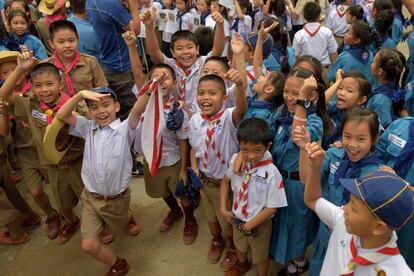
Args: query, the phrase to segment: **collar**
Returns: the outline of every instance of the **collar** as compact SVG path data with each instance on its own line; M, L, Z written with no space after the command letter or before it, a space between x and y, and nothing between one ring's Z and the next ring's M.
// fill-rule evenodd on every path
M354 236L355 238L355 243L357 248L357 252L365 252L363 253L370 252L376 252L384 248L389 247L397 247L397 244L396 244L398 237L397 239L397 235L395 231L393 231L390 240L385 244L384 245L377 248L366 249L362 248L359 236Z
M113 130L117 129L121 124L121 121L118 117L117 119L104 128L103 129L111 128ZM98 124L94 121L94 126L93 124L92 130L96 130L101 129Z
M263 178L267 178L268 174L268 165L264 165L266 166L261 166L257 168L257 170L254 174L258 176ZM270 152L268 151L266 151L262 158L259 162L264 161L270 159L272 159L272 156Z

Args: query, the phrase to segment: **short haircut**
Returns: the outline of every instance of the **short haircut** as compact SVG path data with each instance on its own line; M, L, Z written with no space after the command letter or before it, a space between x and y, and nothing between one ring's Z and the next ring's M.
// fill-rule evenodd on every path
M321 14L321 9L320 5L315 2L307 2L309 3L305 4L303 11L303 15L306 21L309 22L316 22Z
M212 28L204 26L200 26L194 33L195 36L200 47L199 50L199 55L202 56L207 56L210 51L211 51L213 47L214 37L214 31Z
M250 7L250 3L249 0L238 0L239 5L241 8L242 10L243 8L248 9Z
M76 27L71 21L65 20L59 20L51 23L49 26L50 39L54 40L53 39L55 35L58 31L66 29L71 31L75 33L75 34L78 39L78 35Z
M30 74L30 76L33 80L33 78L46 73L50 73L56 76L56 77L60 82L61 80L61 75L59 70L54 64L48 63L40 63L34 67Z
M172 34L170 47L173 51L176 42L179 40L187 40L192 42L197 46L199 45L197 40L195 36L191 31L187 30L176 31L173 35Z
M239 143L243 142L245 143L262 144L266 146L273 141L271 130L268 124L265 120L258 118L249 118L242 121L239 125L237 129L237 138Z
M226 72L229 70L229 65L223 58L214 56L211 56L207 58L204 63L205 64L210 61L214 61L220 63L224 68Z
M217 82L221 86L223 94L225 95L226 93L226 85L224 81L220 76L213 74L209 74L202 76L199 80L199 84L206 81L210 81Z
M80 14L85 12L85 6L86 0L70 0L71 6L74 12Z
M159 69L167 69L170 73L174 81L176 80L176 75L174 69L170 66L166 64L162 63L154 65L153 65L149 73L149 78L153 78L152 77L154 70Z

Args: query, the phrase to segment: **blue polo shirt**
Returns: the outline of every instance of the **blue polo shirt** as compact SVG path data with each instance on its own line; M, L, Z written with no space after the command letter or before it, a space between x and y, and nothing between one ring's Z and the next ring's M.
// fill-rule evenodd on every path
M100 59L105 70L114 73L122 73L131 70L131 66L127 46L122 38L123 28L127 26L132 19L127 9L123 6L119 0L86 0L86 11L88 19L92 26L98 39L101 54Z
M97 37L93 28L91 24L86 20L73 15L72 15L67 19L75 24L77 31L79 39L78 46L78 50L82 53L88 54L94 56L98 61L100 60L99 53L99 43Z

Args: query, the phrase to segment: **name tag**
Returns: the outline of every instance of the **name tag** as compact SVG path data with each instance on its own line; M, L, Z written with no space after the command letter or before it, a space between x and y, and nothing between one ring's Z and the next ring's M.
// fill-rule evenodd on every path
M336 164L330 163L330 172L333 176L335 174L337 169L339 165L339 162L334 163Z
M47 116L46 118L46 114L43 113L38 111L39 110L32 110L32 114L31 112L32 117L42 121L45 122L46 122Z
M255 179L255 183L261 186L266 186L267 184L267 183L266 179L260 176L258 176L256 175Z
M388 140L392 142L394 144L401 148L404 148L406 144L406 140L403 139L394 134L390 133L388 137Z

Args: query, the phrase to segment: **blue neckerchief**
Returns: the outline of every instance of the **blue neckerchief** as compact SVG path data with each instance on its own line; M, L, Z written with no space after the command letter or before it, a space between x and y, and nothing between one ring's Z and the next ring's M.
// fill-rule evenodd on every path
M177 17L179 22L179 29L181 32L182 28L182 25L183 21L182 23L182 18L185 14L189 12L188 8L184 13L180 14L180 12L177 13Z
M337 187L340 183L340 179L345 177L347 171L351 169L349 176L346 178L357 178L361 177L361 168L369 164L377 164L379 165L384 164L384 161L380 158L378 153L375 151L367 156L355 163L351 162L347 154L345 153L343 158L336 170L334 177L334 185ZM345 188L343 194L343 198L347 203L349 200L349 193Z
M414 25L414 17L410 17L410 19L406 20L405 19L404 27L406 28L410 26L410 25Z
M212 13L209 11L207 13L203 14L200 15L200 24L204 26L205 26L206 22L206 18Z
M272 103L265 101L257 99L257 97L248 97L247 101L248 103L248 108L262 109L266 109L269 110L269 111L274 109L274 105Z
M399 176L403 178L404 178L408 175L407 174L413 163L414 157L414 119L412 119L410 123L408 128L409 130L409 136L407 141L404 147L400 153L396 162L394 166L394 169Z
M372 94L374 95L378 94L382 94L390 98L391 99L393 98L394 88L395 90L394 84L390 83L385 84L379 85L372 89Z
M2 39L2 44L6 46L9 50L14 51L19 51L20 53L20 45L23 44L20 38L16 36L11 33L7 33L7 36Z
M337 123L335 125L334 134L340 133L342 128L342 124L344 119L345 114L344 110L336 108L335 108L333 112L330 115L331 118L337 118Z
M172 110L168 113L167 117L166 124L167 129L171 130L176 131L180 129L183 123L184 119L184 111L180 108L179 107L179 103L178 101L174 101L174 102L172 105Z
M238 27L240 19L237 17L235 17L232 25L230 29L231 30L235 30L233 31L238 32Z
M290 133L289 128L292 124L293 120L293 113L292 115L289 111L288 114L289 115L282 117L278 117L275 121L275 126L276 132L280 126L281 127L284 129L282 140L282 144L284 144L288 142L289 136ZM307 116L312 115L310 114L316 113L316 109L314 105L312 103L311 105L307 110Z
M365 46L355 45L350 45L348 49L345 51L347 51L355 58L362 63L365 64L368 62L369 58L369 51Z

